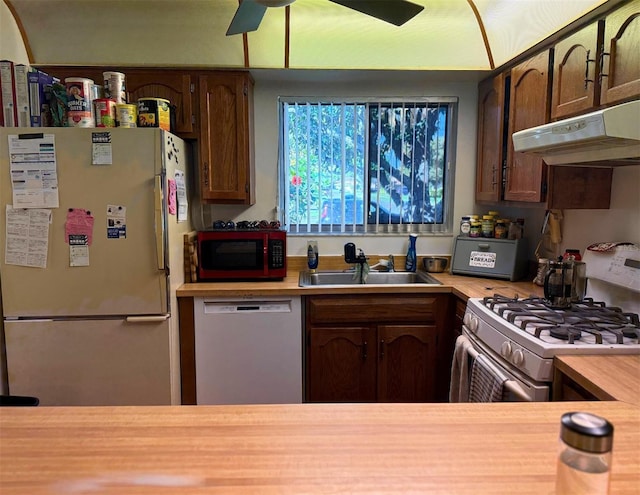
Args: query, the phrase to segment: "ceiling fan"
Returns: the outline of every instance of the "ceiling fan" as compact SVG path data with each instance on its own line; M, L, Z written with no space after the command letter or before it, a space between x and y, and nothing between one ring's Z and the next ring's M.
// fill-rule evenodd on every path
M327 0L398 26L402 25L422 11L424 7L405 0ZM257 30L268 7L283 7L291 4L296 0L242 0L226 33L228 36Z

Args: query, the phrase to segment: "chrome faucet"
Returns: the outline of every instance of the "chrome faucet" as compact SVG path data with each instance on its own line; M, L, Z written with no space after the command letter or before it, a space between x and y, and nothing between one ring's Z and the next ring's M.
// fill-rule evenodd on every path
M394 262L394 258L392 254L390 254L388 258L387 265L387 271L389 272L393 272L395 271Z

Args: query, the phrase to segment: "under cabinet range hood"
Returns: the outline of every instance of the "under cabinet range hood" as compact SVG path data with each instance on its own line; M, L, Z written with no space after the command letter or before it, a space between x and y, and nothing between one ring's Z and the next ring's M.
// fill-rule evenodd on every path
M514 151L540 155L548 165L569 165L574 164L604 166L631 165L640 164L640 99L603 109L587 114L520 131L513 134Z

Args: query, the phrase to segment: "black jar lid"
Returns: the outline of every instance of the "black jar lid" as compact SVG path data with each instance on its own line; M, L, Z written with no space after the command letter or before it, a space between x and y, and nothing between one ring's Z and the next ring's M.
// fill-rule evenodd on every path
M567 445L580 450L593 453L602 453L609 452L612 448L614 427L610 422L603 418L590 413L582 412L570 412L563 414L561 421L561 428L560 437Z

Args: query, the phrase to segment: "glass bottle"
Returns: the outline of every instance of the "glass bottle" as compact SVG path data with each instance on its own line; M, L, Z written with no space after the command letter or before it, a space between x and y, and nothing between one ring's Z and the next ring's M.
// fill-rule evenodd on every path
M483 215L482 222L482 237L489 238L494 238L494 233L495 223L493 215Z
M415 272L417 267L416 258L416 246L417 234L410 234L409 239L409 244L407 252L405 267L406 271L411 272Z
M469 236L469 234L471 226L471 217L469 216L464 216L461 218L460 227L460 236Z
M605 419L590 413L582 412L570 412L563 415L561 419L561 425L557 466L556 489L556 494L588 495L604 495L609 493L611 461L611 455L613 440L613 425Z

